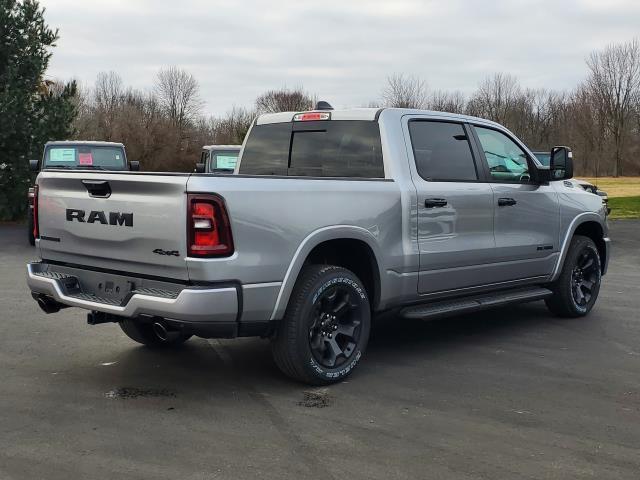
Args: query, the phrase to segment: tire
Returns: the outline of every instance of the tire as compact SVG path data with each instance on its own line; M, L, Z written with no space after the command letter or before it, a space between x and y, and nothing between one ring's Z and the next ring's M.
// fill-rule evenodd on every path
M601 263L598 250L592 239L577 234L572 240L560 276L551 286L551 290L554 292L553 296L545 300L548 309L555 314L562 317L581 317L587 315L593 307L597 299L601 282Z
M33 210L30 208L28 212L27 226L28 232L27 231L28 237L28 241L31 246L35 246L34 227L34 223Z
M365 350L369 336L371 320L371 310L366 290L357 276L347 269L335 266L321 265L311 265L303 268L296 283L283 318L272 342L272 351L275 362L284 374L296 380L313 385L326 385L340 381L348 376L358 364Z
M161 339L156 333L153 328L153 324L149 323L143 323L130 319L122 319L119 323L121 329L128 337L137 342L151 348L161 348L179 345L191 338L191 335L187 335L180 333L173 337L168 339Z

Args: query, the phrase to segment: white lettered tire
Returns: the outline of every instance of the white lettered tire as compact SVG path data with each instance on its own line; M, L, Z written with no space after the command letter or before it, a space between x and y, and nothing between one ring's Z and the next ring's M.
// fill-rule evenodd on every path
M367 293L362 283L355 274L345 268L327 265L309 265L304 267L296 283L284 316L272 344L272 350L275 362L286 375L301 382L314 385L323 385L337 382L347 377L359 363L365 350L369 336L371 320L371 310Z

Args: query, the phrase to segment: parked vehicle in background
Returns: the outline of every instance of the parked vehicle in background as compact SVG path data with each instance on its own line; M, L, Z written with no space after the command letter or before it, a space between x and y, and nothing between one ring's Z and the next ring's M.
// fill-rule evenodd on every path
M266 114L257 118L246 137L235 175L94 172L42 171L38 177L36 229L41 260L27 265L28 284L35 299L47 314L73 306L87 310L89 324L116 322L132 340L153 347L177 345L195 335L207 338L249 336L270 337L275 363L290 377L311 384L328 384L345 378L359 363L367 345L372 315L394 313L398 329L405 319L427 319L544 298L549 309L562 317L586 316L595 304L609 259L609 240L605 210L600 199L566 181L574 174L571 153L567 147L554 147L550 166L542 166L522 142L500 124L474 117L410 109L325 109L319 111Z
M233 173L239 157L241 145L209 145L202 148L200 161L196 166L196 172L201 173Z
M570 180L581 188L591 193L600 196L607 210L607 214L609 214L611 210L608 205L608 197L607 193L601 190L596 186L586 181L574 178ZM544 165L549 166L550 160L550 153L548 152L535 151L531 153L533 153L540 162Z
M45 143L42 160L31 160L30 165L32 171L51 169L103 170L117 171L126 170L139 170L139 162L127 162L125 148L122 143L95 141L52 141ZM28 231L28 240L31 245L35 245L34 228L34 205L35 187L30 187L28 193L28 215L27 219Z

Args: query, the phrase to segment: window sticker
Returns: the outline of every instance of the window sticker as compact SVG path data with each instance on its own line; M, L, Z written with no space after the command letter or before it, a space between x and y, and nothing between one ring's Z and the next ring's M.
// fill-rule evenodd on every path
M75 149L71 148L52 148L49 152L49 158L50 162L75 162Z
M93 163L92 154L90 153L79 153L79 165L92 165Z
M236 165L237 161L237 156L221 155L216 155L216 168L221 169L234 169Z

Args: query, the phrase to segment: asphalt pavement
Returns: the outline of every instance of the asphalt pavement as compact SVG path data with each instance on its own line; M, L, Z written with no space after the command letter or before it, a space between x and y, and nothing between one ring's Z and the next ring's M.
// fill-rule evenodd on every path
M612 221L613 257L596 306L587 318L569 320L552 317L541 302L429 322L386 319L375 326L367 353L355 373L343 383L326 388L309 388L286 379L273 363L266 339L209 340L193 339L173 351L151 351L130 341L115 324L87 326L85 312L73 308L46 316L31 298L25 282L25 263L36 257L23 226L0 226L0 480L139 479L419 479L640 479L640 221Z

